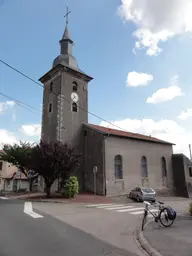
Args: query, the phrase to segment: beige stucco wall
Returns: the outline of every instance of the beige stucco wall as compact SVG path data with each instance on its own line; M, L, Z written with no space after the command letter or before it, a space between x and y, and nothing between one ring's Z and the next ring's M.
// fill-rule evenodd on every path
M153 143L136 140L132 140L123 138L113 137L112 136L105 139L105 159L106 181L106 187L107 195L111 195L124 194L129 192L129 191L137 186L142 186L142 181L140 173L141 158L144 156L147 158L148 170L148 180L149 186L157 190L161 190L166 188L163 185L162 177L161 160L162 157L165 157L167 166L167 185L170 190L174 189L173 188L172 167L172 146L169 145ZM114 163L114 157L118 154L122 156L123 162L123 180L115 180Z
M8 175L18 171L18 168L17 167L12 165L9 163L3 161L2 168L2 170L0 170L0 185L2 190L4 187L4 180L1 178L6 176ZM0 162L2 162L1 160Z
M17 180L16 183L17 181L16 185L17 183L17 190L22 189L26 189L26 191L29 191L29 184L27 180ZM13 190L14 185L13 180L8 180L10 181L5 180L4 183L5 181L4 187L4 191L8 192L12 192L14 189Z

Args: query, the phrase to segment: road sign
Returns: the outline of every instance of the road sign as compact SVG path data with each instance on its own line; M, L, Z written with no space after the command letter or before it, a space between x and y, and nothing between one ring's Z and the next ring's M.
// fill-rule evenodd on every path
M93 173L97 173L98 169L97 166L94 166L93 169Z

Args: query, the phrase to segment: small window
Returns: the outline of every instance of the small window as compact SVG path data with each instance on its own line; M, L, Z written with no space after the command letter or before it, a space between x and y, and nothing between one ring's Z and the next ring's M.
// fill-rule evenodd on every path
M163 177L167 177L167 172L166 161L165 157L162 157L161 160L162 176Z
M3 164L3 162L0 162L0 170L2 170Z
M192 177L192 167L189 167L189 176Z
M115 179L123 179L122 164L122 159L121 155L116 155L114 159L115 171L114 169L115 173Z
M144 155L141 159L141 177L146 178L148 177L148 172L147 159Z
M77 112L77 104L73 102L72 105L72 110L73 112Z
M50 114L52 111L52 103L49 103L49 105L48 110Z
M7 182L7 186L10 186L10 180L8 178Z
M77 91L77 83L75 82L73 82L73 91Z
M54 91L53 90L53 83L51 81L50 86L50 92Z

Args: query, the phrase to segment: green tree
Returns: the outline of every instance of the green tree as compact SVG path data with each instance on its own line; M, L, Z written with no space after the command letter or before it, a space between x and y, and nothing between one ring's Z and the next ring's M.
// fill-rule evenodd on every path
M30 174L30 166L32 155L32 150L34 146L34 144L23 142L20 141L18 144L9 145L5 144L3 147L3 149L0 153L0 160L7 162L17 167L28 179L30 185L30 189L31 191L33 179L34 180L37 176L37 174L31 175Z
M63 144L59 142L51 143L49 143L41 141L40 143L33 147L32 152L32 158L31 169L35 171L35 173L37 173L44 178L46 189L47 197L50 197L51 195L50 191L51 187L55 180L62 178L62 180L67 180L71 174L79 164L80 163L81 155L76 152L74 148L72 148L66 144Z

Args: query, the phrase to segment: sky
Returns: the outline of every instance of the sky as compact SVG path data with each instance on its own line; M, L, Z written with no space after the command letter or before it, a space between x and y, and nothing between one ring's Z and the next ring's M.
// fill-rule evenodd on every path
M189 156L189 145L192 141L192 104L191 100L192 88L191 62L192 58L192 0L154 0L99 0L95 1L85 0L70 0L69 30L74 44L73 52L81 70L94 78L89 84L89 111L99 117L89 114L89 123L99 124L105 126L153 136L175 143L174 153L183 153ZM59 53L59 42L65 28L65 20L66 6L69 1L61 0L52 1L0 0L0 59L37 81L44 74L51 69L53 60ZM0 93L4 94L0 96L0 143L11 143L19 140L38 141L41 129L42 87L27 79L0 62Z

